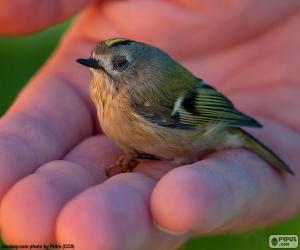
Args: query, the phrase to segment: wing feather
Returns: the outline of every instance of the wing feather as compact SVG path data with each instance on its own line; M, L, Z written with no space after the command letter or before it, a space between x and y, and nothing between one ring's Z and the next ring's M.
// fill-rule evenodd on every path
M184 92L174 100L172 102L165 100L160 100L160 103L151 103L147 106L134 104L133 107L134 111L149 121L158 125L172 128L183 129L195 129L199 126L221 125L225 127L238 127L242 126L251 127L263 127L257 121L241 112L236 109L231 101L212 87L200 80L196 83L191 88Z
M198 82L187 92L184 100L182 103L181 107L178 111L180 115L181 119L181 123L185 124L185 123L196 126L202 124L222 124L223 126L230 127L248 126L249 127L262 127L257 121L241 112L236 109L231 101L222 94L212 87L203 82Z

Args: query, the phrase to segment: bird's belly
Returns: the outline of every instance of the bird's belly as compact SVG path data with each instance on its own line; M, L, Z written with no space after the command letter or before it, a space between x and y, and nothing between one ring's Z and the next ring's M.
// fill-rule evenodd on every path
M100 123L105 134L114 141L125 151L134 151L146 153L163 159L174 160L177 162L189 162L200 156L202 152L209 150L213 147L210 142L202 140L199 131L191 131L162 127L143 120L123 119L125 118L119 119L115 116L109 120L106 116Z

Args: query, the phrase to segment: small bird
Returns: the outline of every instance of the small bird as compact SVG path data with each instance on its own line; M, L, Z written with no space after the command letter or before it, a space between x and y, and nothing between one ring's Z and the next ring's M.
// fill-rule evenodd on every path
M222 149L244 147L253 151L275 167L294 175L293 171L274 153L264 145L240 127L262 128L262 125L252 118L236 109L231 101L203 80L197 77L173 59L159 48L140 42L124 38L112 38L97 43L90 57L85 59L77 59L77 62L90 68L93 76L89 88L91 98L96 107L101 127L105 134L114 141L123 149L124 153L116 162L106 170L108 176L123 172L130 172L136 167L140 159L158 159L172 161L178 164L185 164L193 162L209 152Z

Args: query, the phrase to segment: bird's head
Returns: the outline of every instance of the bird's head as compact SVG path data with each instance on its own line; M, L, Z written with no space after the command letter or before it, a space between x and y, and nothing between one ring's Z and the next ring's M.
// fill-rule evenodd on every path
M126 90L152 88L159 83L164 81L167 73L172 71L172 66L175 62L164 52L156 47L139 42L123 38L112 38L99 42L92 52L90 57L85 59L78 59L77 62L90 68L95 78L99 78L99 85L102 79L109 79L109 84L114 85L115 89L119 91L120 90L126 88Z

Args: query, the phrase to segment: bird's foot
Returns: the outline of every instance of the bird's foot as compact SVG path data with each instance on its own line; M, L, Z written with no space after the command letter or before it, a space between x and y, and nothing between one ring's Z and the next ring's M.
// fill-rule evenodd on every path
M132 172L139 163L137 154L129 152L127 152L120 156L117 161L108 168L106 169L106 173L107 177L111 177L113 176L121 173Z

